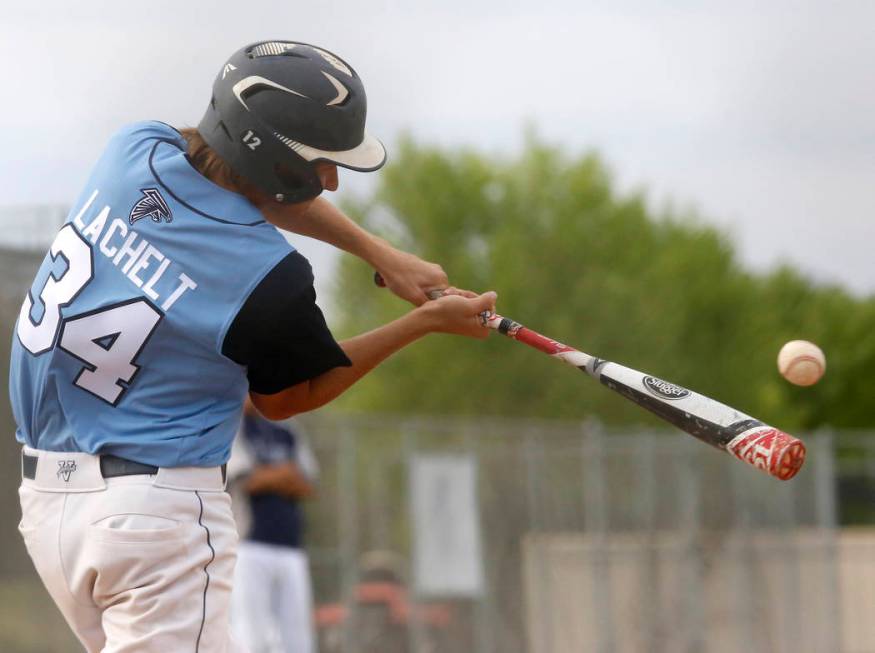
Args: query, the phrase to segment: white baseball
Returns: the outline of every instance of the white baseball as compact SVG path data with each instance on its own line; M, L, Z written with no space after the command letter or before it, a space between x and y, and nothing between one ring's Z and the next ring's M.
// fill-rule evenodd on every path
M826 360L823 352L818 346L811 342L802 340L794 340L786 343L780 350L777 361L780 374L791 383L801 386L809 386L815 384L824 374L826 367Z

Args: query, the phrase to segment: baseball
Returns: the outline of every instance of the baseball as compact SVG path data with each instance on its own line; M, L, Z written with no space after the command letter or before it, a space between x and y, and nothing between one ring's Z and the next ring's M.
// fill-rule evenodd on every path
M801 386L809 386L815 384L824 374L826 367L824 352L814 343L802 340L794 340L786 343L780 350L777 361L780 374L791 383Z

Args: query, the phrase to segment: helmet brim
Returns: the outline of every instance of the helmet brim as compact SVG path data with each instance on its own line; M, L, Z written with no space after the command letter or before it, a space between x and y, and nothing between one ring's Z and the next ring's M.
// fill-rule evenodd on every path
M378 139L365 132L363 141L357 147L342 151L334 151L322 150L298 143L293 149L308 162L327 161L352 170L366 172L377 170L384 165L387 157L385 147Z

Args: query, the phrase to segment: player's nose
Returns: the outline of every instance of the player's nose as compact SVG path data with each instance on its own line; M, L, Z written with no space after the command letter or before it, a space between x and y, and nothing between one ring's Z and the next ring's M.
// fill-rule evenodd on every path
M339 180L337 166L332 164L322 163L317 164L317 174L324 190L331 191L336 191L339 185Z

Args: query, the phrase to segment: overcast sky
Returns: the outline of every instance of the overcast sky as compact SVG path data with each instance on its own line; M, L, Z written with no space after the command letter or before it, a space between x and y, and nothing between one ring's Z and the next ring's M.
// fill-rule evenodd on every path
M322 1L102 2L45 0L28 8L19 3L4 7L0 43L5 79L0 122L5 128L0 166L0 205L72 202L109 135L123 123L154 118L179 126L196 125L207 101L213 77L229 54L246 43L267 38L286 38L319 44L342 55L358 70L368 88L370 129L391 147L402 129L430 143L475 146L497 157L513 154L520 146L523 125L531 122L548 141L564 144L571 153L597 147L624 188L647 187L654 207L668 200L693 208L730 232L747 264L763 270L782 260L791 261L813 278L842 284L860 294L875 294L875 56L875 1L723 0L712 2L543 0L518 4L501 0L424 2ZM302 247L323 279L329 275L332 260L326 249L306 243ZM368 183L344 172L340 182L363 193Z

